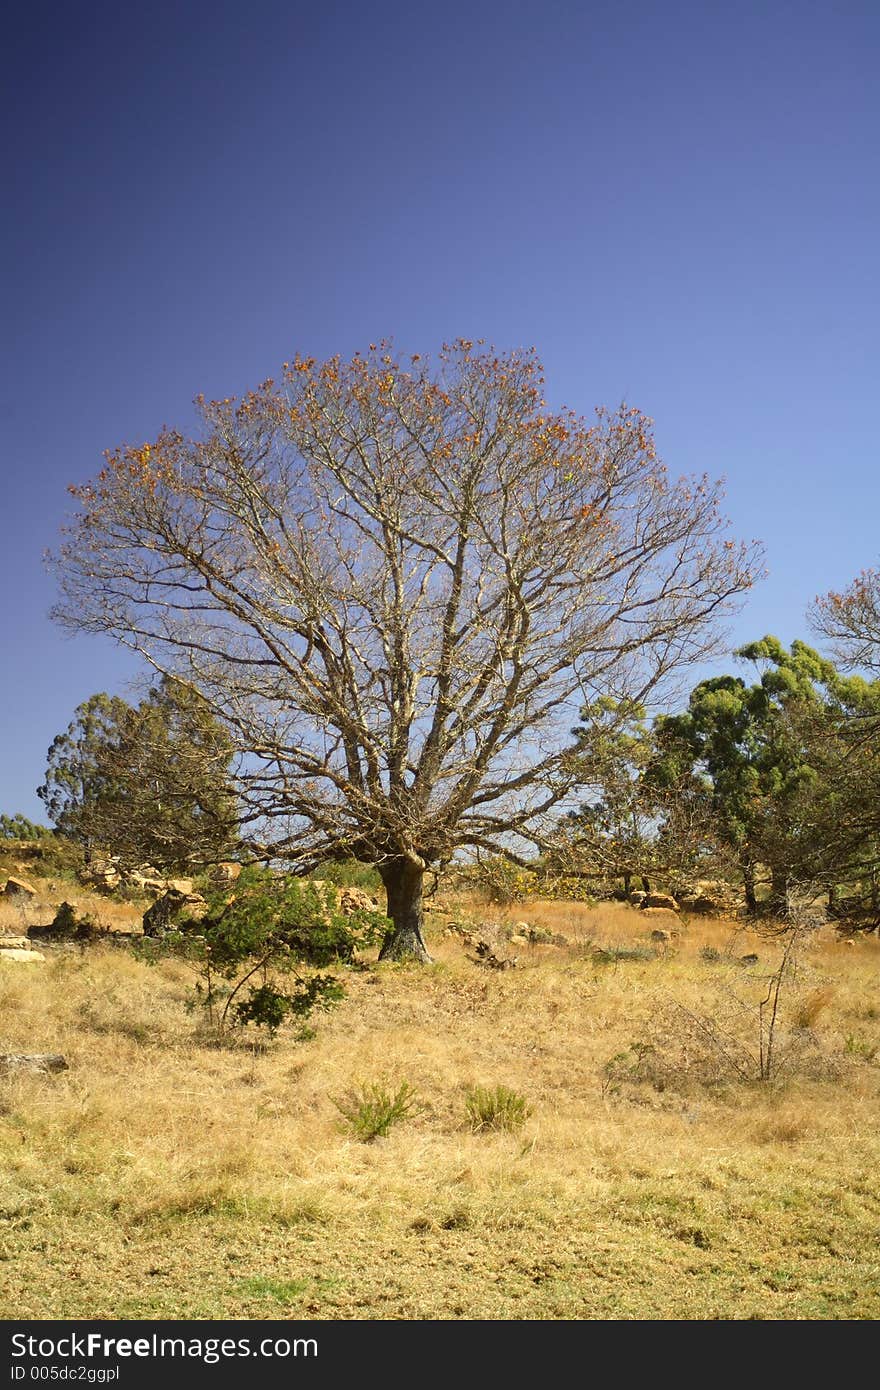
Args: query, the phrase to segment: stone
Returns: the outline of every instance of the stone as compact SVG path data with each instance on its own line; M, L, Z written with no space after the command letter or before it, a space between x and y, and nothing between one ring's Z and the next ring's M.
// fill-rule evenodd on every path
M192 893L186 894L170 889L147 910L143 917L143 932L146 937L161 937L184 915L197 919L204 915L208 905L200 895Z
M699 915L710 915L719 911L719 904L711 897L705 894L699 894L694 898L691 909L695 913Z
M25 880L9 876L2 895L9 900L21 904L30 903L37 895L37 891L30 883Z
M469 958L475 963L492 969L505 971L516 967L518 958L501 958L496 955L489 943L484 940L478 940L476 944L476 956Z
M167 879L167 890L180 894L184 896L189 896L193 894L193 881L191 878Z
M6 949L0 950L0 965L8 962L31 963L38 963L45 960L45 956L41 953L32 949Z
M629 893L627 900L632 906L640 907L647 895L643 890L636 890Z
M31 1070L55 1072L69 1069L68 1064L64 1056L60 1054L0 1054L0 1069L12 1071L17 1070Z
M127 883L136 890L145 893L160 893L165 891L167 883L154 871L144 868L137 870L132 870L126 875Z
M0 936L0 950L23 949L29 949L30 945L29 939L25 936Z
M231 861L224 861L213 866L210 871L210 877L212 881L221 886L236 882L242 871L242 864Z
M662 929L654 929L651 933L651 940L659 944L667 944L672 940L672 936L669 931Z
M529 942L536 945L547 944L556 944L554 933L546 929L532 926L527 928L526 935Z
M663 907L652 907L643 910L644 916L653 922L658 924L659 929L667 929L677 934L681 932L683 925L676 912L671 909Z
M668 894L654 893L649 893L644 896L641 905L642 910L653 909L667 909L677 913L679 906L675 898Z
M343 887L338 889L337 895L338 909L344 915L349 916L357 911L374 912L378 910L378 903L376 899L364 890L353 887Z

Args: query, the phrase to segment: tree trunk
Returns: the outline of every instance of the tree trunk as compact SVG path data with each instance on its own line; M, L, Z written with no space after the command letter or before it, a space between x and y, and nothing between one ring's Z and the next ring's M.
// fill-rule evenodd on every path
M425 963L432 962L422 935L423 920L422 891L424 872L409 860L400 858L380 866L379 871L387 894L387 914L393 924L380 950L379 960L413 960Z
M745 857L740 863L743 880L746 905L749 913L756 914L758 908L755 884L755 872L753 863Z
M650 880L646 876L642 875L641 877L641 881L643 889L646 894L650 894L651 890Z
M788 872L783 868L773 867L771 871L771 894L770 907L773 913L779 916L786 916L789 909L789 891L790 885Z
M630 893L631 889L632 874L629 872L623 872L624 891L628 897Z

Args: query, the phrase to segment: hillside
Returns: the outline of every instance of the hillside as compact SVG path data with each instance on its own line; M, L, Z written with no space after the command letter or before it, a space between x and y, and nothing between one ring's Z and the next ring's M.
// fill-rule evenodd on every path
M313 1038L217 1042L193 1008L193 976L179 960L145 964L125 944L42 948L42 964L0 966L0 1052L63 1052L70 1069L57 1075L19 1072L0 1075L0 1315L7 1317L628 1318L872 1318L880 1314L877 1171L880 1154L880 1015L876 995L880 943L868 937L844 947L826 928L811 936L782 990L777 1040L780 1071L770 1083L740 1077L728 1058L757 1045L755 1004L778 960L780 945L725 922L694 918L676 941L652 944L644 916L629 907L542 903L496 917L499 955L518 955L513 970L487 969L449 922L479 921L488 911L459 900L431 912L433 967L389 965L345 972L347 998L316 1021ZM365 1144L352 1135L336 1102L366 1083L396 1090L406 1080L419 1104L383 1137ZM473 1130L467 1116L468 1088L501 1085L520 1093L531 1112L518 1130ZM521 917L566 937L567 944L511 946L504 926ZM44 907L71 885L40 882ZM129 921L133 911L109 902L106 912Z

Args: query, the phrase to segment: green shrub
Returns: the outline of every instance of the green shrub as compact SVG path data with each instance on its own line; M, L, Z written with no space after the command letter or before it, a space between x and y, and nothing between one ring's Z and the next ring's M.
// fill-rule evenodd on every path
M492 1130L504 1130L513 1132L521 1128L533 1111L523 1095L503 1085L492 1087L475 1086L469 1089L466 1098L466 1110L471 1128L476 1132Z
M321 865L317 873L318 877L340 887L354 887L372 893L382 890L382 881L378 872L374 866L361 863L355 860L344 860Z
M597 965L615 965L621 962L646 962L655 960L655 954L650 948L641 946L625 947L615 947L606 948L592 947L589 954L592 962Z
M378 914L360 913L344 918L313 884L257 866L246 866L233 889L216 889L208 896L206 909L200 917L184 917L176 927L157 940L146 940L140 949L148 959L171 953L189 961L197 973L196 996L207 1012L209 1023L223 1031L228 1025L265 1027L271 1036L289 1019L303 1020L316 1008L327 1009L344 997L344 986L332 975L312 974L314 968L353 961L357 949L381 939L388 922Z
M378 1137L384 1137L395 1123L420 1109L414 1089L404 1080L393 1094L383 1083L366 1083L334 1102L347 1122L352 1134L363 1142L369 1142Z

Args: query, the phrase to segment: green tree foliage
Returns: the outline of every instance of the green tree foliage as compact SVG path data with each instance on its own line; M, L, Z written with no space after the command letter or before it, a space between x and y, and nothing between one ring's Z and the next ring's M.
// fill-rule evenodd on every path
M674 760L660 735L661 725L649 726L644 705L602 697L582 709L580 725L573 731L576 739L574 756L581 762L583 783L589 790L588 798L570 818L569 840L574 858L591 874L610 879L622 879L627 892L635 878L647 889L654 877L677 882L715 867L718 848L706 785L686 759Z
M337 912L334 900L310 883L257 866L246 866L232 894L218 890L209 898L206 912L198 918L183 919L176 930L168 932L157 942L145 942L146 953L174 953L194 964L198 977L197 992L211 1022L222 1028L230 1024L263 1026L272 1034L288 1019L302 1020L316 1008L328 1008L342 997L344 990L336 976L316 972L329 966L353 963L356 951L378 944L387 930L388 920L374 913L358 912L346 917Z
M0 840L35 840L44 838L52 834L50 829L38 823L32 821L21 813L17 813L13 815L0 814Z
M833 664L804 643L796 640L789 651L775 637L769 636L740 648L734 655L757 666L760 678L750 685L739 676L725 675L702 682L692 692L686 713L658 718L654 729L663 753L656 774L673 779L688 771L705 782L720 836L737 857L749 909L758 909L757 881L763 869L769 873L772 888L768 905L775 910L785 906L791 885L825 882L833 893L833 883L855 871L855 864L870 850L867 818L855 814L855 779L862 782L866 771L865 748L859 751L852 722L859 711L880 710L880 686L840 674Z
M124 865L151 864L167 872L223 859L235 844L236 804L231 782L232 747L226 734L203 700L184 682L165 677L136 708L118 697L98 693L79 706L67 731L56 738L49 751L46 781L37 791L59 833L85 846L87 853L99 849L117 856Z

